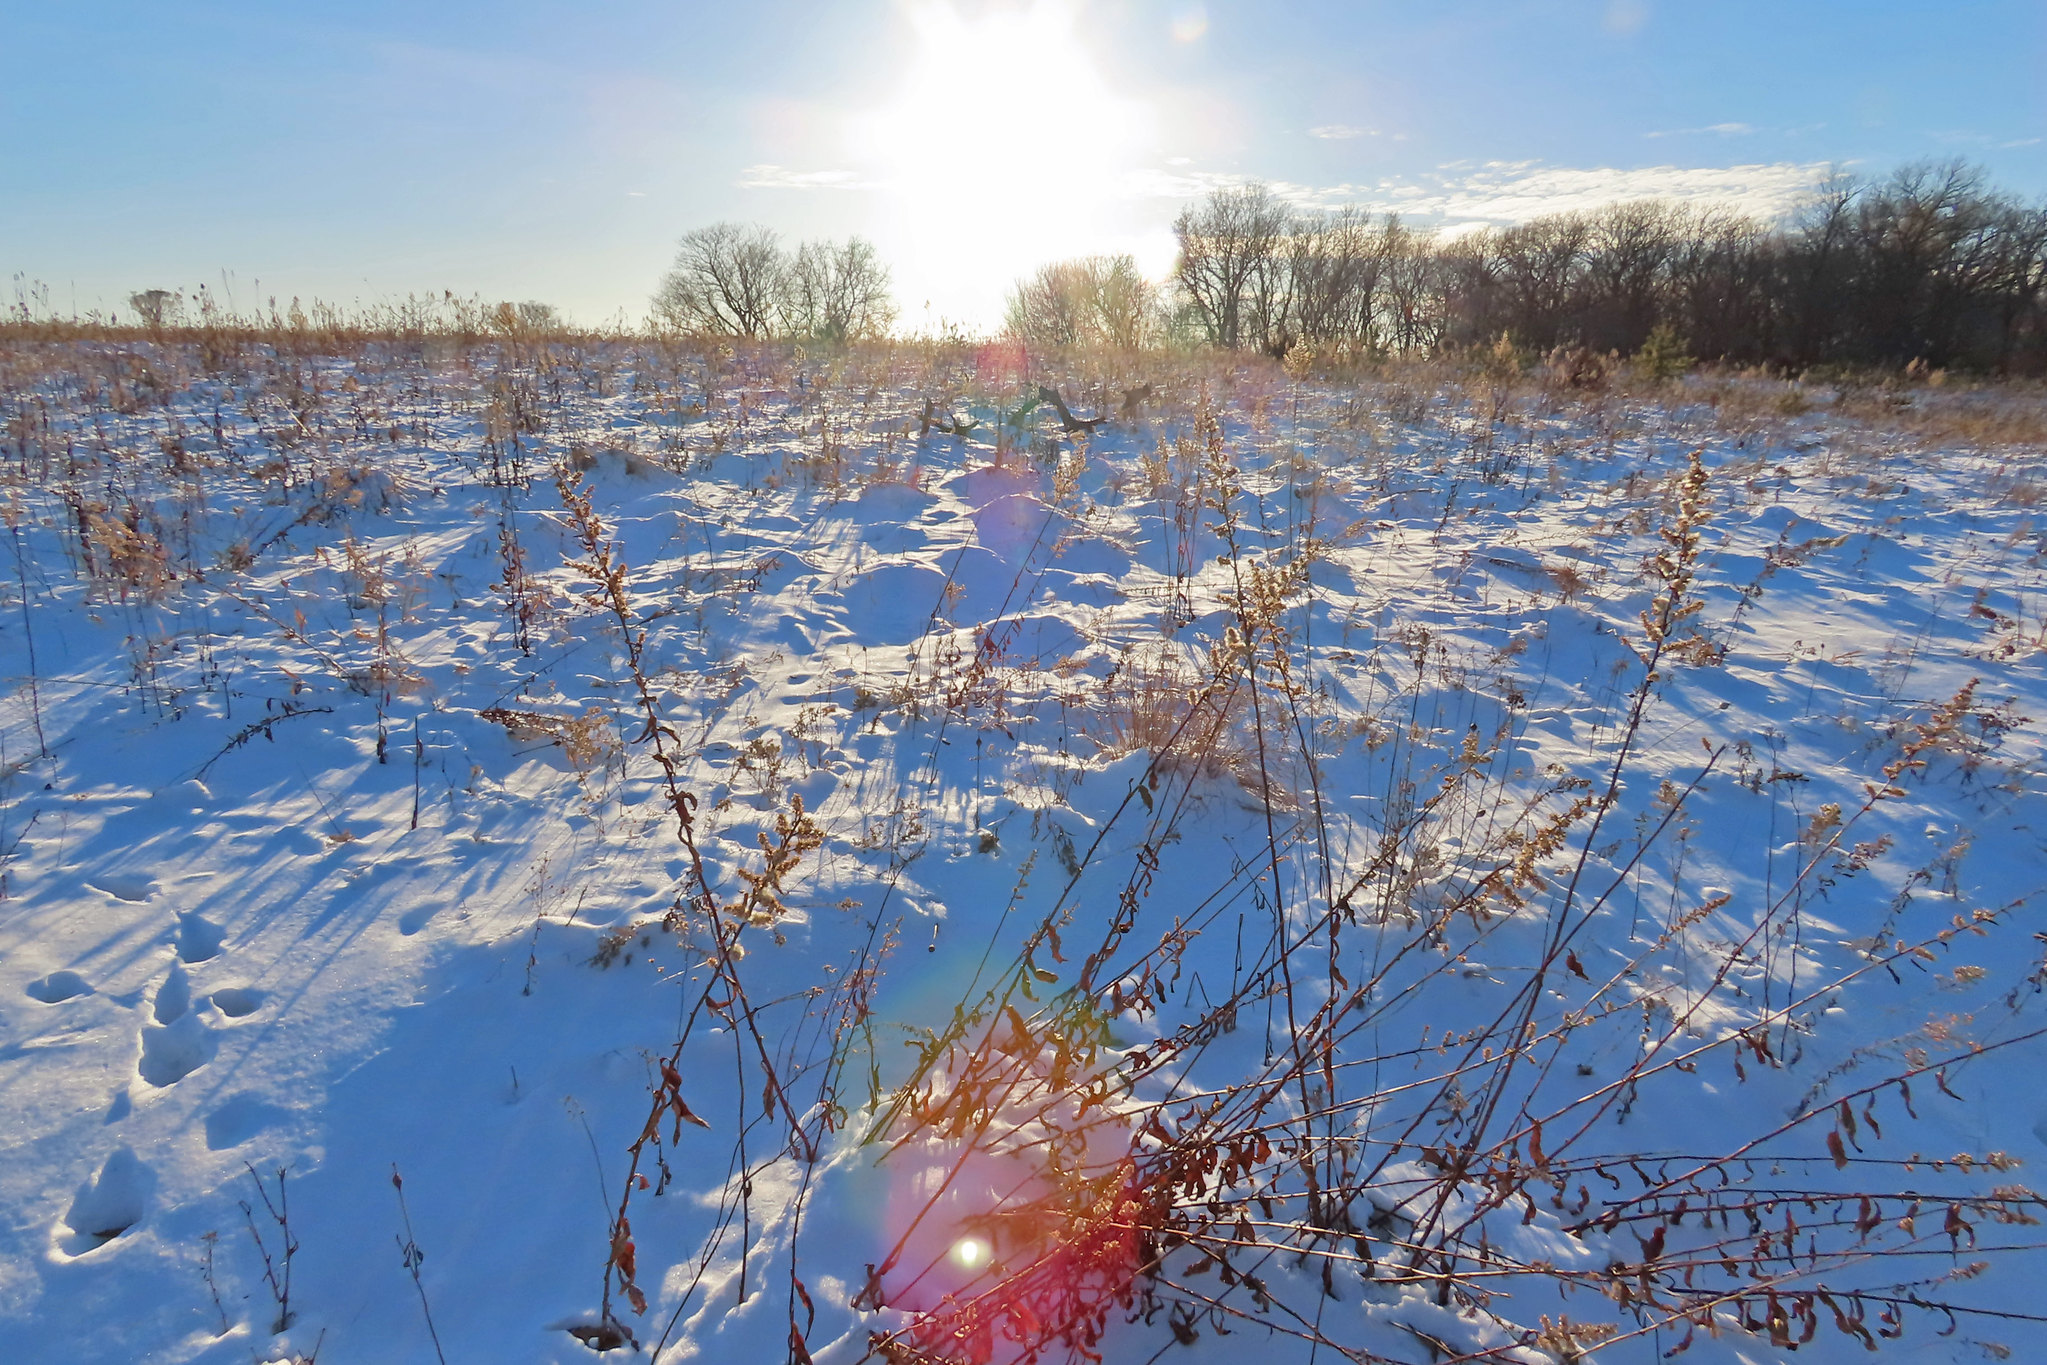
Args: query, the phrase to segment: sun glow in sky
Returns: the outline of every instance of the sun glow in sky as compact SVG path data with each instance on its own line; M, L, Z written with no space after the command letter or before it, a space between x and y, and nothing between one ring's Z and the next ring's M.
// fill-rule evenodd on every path
M134 290L210 288L237 307L316 297L344 306L422 295L546 300L581 321L640 320L682 233L720 221L764 224L785 239L870 237L891 270L905 330L1000 327L1004 296L1018 277L1064 256L1130 251L1153 279L1171 269L1173 216L1217 185L1259 179L1304 208L1356 204L1452 231L1651 194L1777 213L1833 165L1876 176L1910 160L1964 157L2027 201L2047 193L2047 8L2037 0L1539 0L1287 0L615 0L600 7L550 0L353 0L342 6L211 0L199 5L0 2L8 78L0 84L0 144L10 151L0 209L0 277L45 284L57 309L120 309Z
M908 323L916 327L945 318L983 323L1000 315L1001 299L1012 279L1047 261L1119 248L1127 214L1125 183L1152 156L1153 112L1146 103L1114 88L1080 23L1075 4L1051 0L968 15L952 4L925 0L907 12L915 38L885 106L851 120L850 152L879 171L877 231L894 263L896 291Z

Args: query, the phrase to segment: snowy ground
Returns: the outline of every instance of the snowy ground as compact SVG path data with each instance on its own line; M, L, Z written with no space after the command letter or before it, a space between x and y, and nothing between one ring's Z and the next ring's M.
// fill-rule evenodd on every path
M379 345L341 355L143 343L12 344L0 357L8 561L0 619L0 1360L569 1361L615 1322L664 1360L1056 1359L1563 1360L1751 1360L2047 1356L2030 1166L2047 1145L2037 893L2047 875L2038 729L2047 707L2042 448L2003 442L2039 396L1930 390L1871 396L1742 380L1583 395L1426 369L1356 383L1166 361L1020 376L1004 353L801 354ZM617 553L630 642L598 593L556 476L585 487ZM676 826L628 645L687 792L715 922ZM798 828L796 797L821 842L764 885L762 837ZM1111 422L1076 440L1034 395L1041 379Z

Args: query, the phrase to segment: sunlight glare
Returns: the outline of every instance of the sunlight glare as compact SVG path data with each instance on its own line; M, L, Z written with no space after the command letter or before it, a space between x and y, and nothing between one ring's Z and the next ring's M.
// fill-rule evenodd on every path
M985 1243L973 1238L963 1238L953 1246L953 1258L964 1268L970 1270L977 1269L986 1263L989 1255L989 1249Z
M967 14L946 0L924 0L907 11L916 42L890 101L856 135L868 160L888 168L885 214L899 248L898 292L910 327L918 327L923 300L958 321L966 313L999 313L999 298L1014 277L1048 261L1104 249L1122 179L1138 162L1150 132L1149 109L1106 82L1070 2L1041 0ZM973 298L976 287L993 298Z

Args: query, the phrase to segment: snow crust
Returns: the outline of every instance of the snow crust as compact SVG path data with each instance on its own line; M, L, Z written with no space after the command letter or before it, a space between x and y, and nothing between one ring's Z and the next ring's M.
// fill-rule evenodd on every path
M988 989L1048 1020L1148 859L1134 926L1100 971L1097 1073L1144 1072L1093 1120L1090 1170L1157 1148L1140 1116L1258 1092L1303 1016L1376 982L1346 1039L1343 1118L1319 1129L1373 1178L1354 1198L1357 1229L1393 1265L1466 1118L1444 1097L1459 1045L1530 986L1575 867L1583 922L1534 997L1546 1040L1511 1093L1589 1156L1556 1192L1490 1212L1459 1190L1475 1239L1524 1268L1481 1309L1284 1250L1251 1261L1274 1302L1196 1275L1198 1248L1171 1250L1163 1279L1226 1307L1108 1314L1107 1361L1366 1358L1560 1359L1546 1322L1646 1323L1593 1282L1647 1255L1634 1227L1566 1228L1697 1159L1763 1139L1727 1179L1773 1189L1853 1190L1866 1168L1829 1159L1830 1109L1880 1078L1952 1057L1910 1090L1853 1099L1881 1119L1843 1157L1905 1161L1866 1180L1927 1195L1913 1234L1901 1198L1879 1201L1889 1248L1830 1276L2015 1317L1908 1311L1887 1355L1926 1361L2044 1353L2037 1228L1976 1217L1966 1238L1942 1230L1948 1200L2019 1184L2047 1141L2040 1045L2038 891L2047 862L2040 780L2047 525L2036 525L2040 449L1940 444L1819 409L1738 422L1724 393L1522 397L1498 423L1455 376L1349 383L1157 361L1159 400L1075 443L1040 411L1004 428L1030 389L963 356L683 352L620 343L544 353L392 348L208 362L184 345L53 345L9 355L0 898L0 1360L435 1360L402 1247L399 1171L425 1299L448 1360L585 1360L628 1160L680 1028L680 1094L708 1126L663 1126L629 1209L647 1315L612 1310L661 1359L782 1360L794 1319L819 1365L836 1365L990 1282L962 1237L1022 1255L984 1216L1061 1188L1034 1151L1073 1111L1028 1116L988 1148L881 1120L924 1046ZM733 1015L704 1010L716 971L615 628L591 600L553 473L587 485L624 562L650 684L678 741L711 886L729 900L794 795L824 831L734 965L816 1149L791 1144ZM1200 753L1161 751L1159 723L1212 675L1245 565L1303 565L1281 615L1298 705L1262 742L1242 704ZM1631 732L1655 573L1694 448L1707 478L1690 658L1667 657ZM1626 746L1611 813L1546 850L1520 898L1438 923L1510 850L1501 838L1606 787ZM282 1245L256 1185L288 1170L293 1322L281 1334L255 1233ZM1272 945L1313 928L1357 878L1340 950L1315 937L1313 981L1281 995ZM1222 536L1196 414L1211 401L1236 476L1237 549ZM1726 1316L1688 1348L1702 1362L1785 1358ZM1798 1359L1863 1359L1865 1344L1823 1309ZM1681 1322L1612 1344L1598 1359L1648 1360L1679 1345ZM1892 779L1884 773L1974 679L1957 723ZM928 397L981 419L968 438L916 430ZM1112 375L1064 375L1077 409L1114 411ZM868 968L871 1016L845 1024L843 983ZM1263 1112L1310 1130L1293 1082ZM1107 986L1149 984L1150 1007L1115 1010ZM1228 1030L1181 1034L1233 997ZM1566 1295L1531 1262L1582 1275ZM1829 845L1829 804L1857 822Z

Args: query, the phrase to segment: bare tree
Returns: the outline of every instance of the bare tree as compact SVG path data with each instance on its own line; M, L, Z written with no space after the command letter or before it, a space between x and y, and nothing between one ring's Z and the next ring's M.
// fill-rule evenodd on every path
M1140 274L1133 256L1089 256L1044 266L1030 279L1018 281L1009 298L1006 321L1009 332L1033 347L1096 345L1133 350L1148 343L1159 327L1156 288Z
M682 238L673 268L665 276L653 300L652 313L660 323L685 332L760 337L773 333L789 267L776 234L768 228L724 222L691 231Z
M872 243L854 235L841 244L827 240L803 243L786 272L782 304L785 325L794 333L835 344L885 335L897 314L889 292L889 274Z
M1575 340L1579 329L1571 313L1591 228L1580 213L1549 215L1500 232L1492 239L1499 258L1499 276L1508 314L1503 329L1529 341Z
M1091 302L1079 261L1063 261L1042 266L1031 278L1017 281L1009 297L1006 312L1006 323L1008 332L1031 347L1058 348L1081 345L1092 338Z
M1587 244L1584 256L1588 301L1584 322L1584 340L1596 350L1616 349L1631 352L1640 346L1658 321L1658 297L1679 238L1691 227L1682 210L1673 204L1650 199L1607 205L1592 214L1587 223Z
M161 289L150 289L131 294L128 301L144 326L157 330L174 321L180 309L178 296L169 291Z
M559 331L565 323L556 306L540 301L528 300L515 305L520 327L529 332L542 333Z
M1374 314L1385 263L1385 238L1373 231L1371 213L1348 207L1333 215L1300 223L1288 242L1295 330L1300 338L1316 344L1354 339L1371 347L1376 333Z
M2025 209L2014 206L2008 209L2002 227L2003 249L1989 283L1996 368L2010 369L2029 316L2037 323L2047 311L2047 207Z
M1247 336L1246 322L1270 322L1275 301L1271 273L1292 220L1291 211L1262 184L1255 183L1215 190L1200 204L1184 209L1173 225L1180 252L1175 277L1186 298L1192 303L1210 342L1233 350L1248 340L1265 341L1265 336Z
M1874 355L1893 359L1927 358L1945 364L1953 350L1962 290L1958 277L1970 274L1972 247L1997 206L1979 169L1958 161L1920 162L1903 166L1859 200L1856 233L1863 272L1861 341L1875 344Z
M1097 322L1103 343L1116 349L1133 350L1150 343L1159 328L1157 288L1141 274L1134 258L1126 253L1113 256L1096 256L1085 259Z
M1382 231L1384 241L1385 317L1393 349L1408 351L1427 350L1443 339L1444 272L1434 233L1406 228L1394 217L1389 217Z
M1707 359L1767 354L1777 334L1774 290L1780 279L1781 248L1762 221L1728 209L1707 209L1695 215L1677 241L1670 261L1665 314L1687 336L1692 353Z
M1829 175L1800 206L1791 236L1787 265L1790 278L1790 302L1793 309L1791 351L1802 359L1831 350L1843 320L1834 313L1847 286L1852 267L1853 247L1851 239L1855 205L1862 187L1843 171Z
M499 303L489 316L490 325L506 335L528 337L548 334L560 330L563 322L555 306L531 300L517 303L507 301Z

